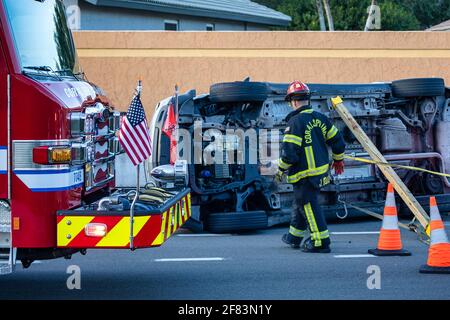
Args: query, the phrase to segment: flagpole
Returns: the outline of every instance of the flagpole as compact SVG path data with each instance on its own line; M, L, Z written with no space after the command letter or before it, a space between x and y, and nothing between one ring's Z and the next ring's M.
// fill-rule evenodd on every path
M136 167L137 172L136 183L136 194L131 205L130 210L130 249L132 250L136 249L134 247L134 211L135 205L139 197L140 189L140 162ZM139 79L138 84L136 90L136 94L139 98L140 97L142 89L141 79L140 81Z
M179 102L179 88L177 83L175 86L175 95L176 99L174 111L175 115L175 125L174 129L171 134L172 134L172 139L174 138L173 136L178 133L178 122ZM175 166L175 162L178 157L178 136L174 137L176 138L175 151L172 151L171 149L171 159L172 157L172 153L175 152L175 157L173 160ZM172 150L172 145L171 148Z
M177 83L175 86L175 96L176 100L175 105L175 115L177 119L178 111L178 107L179 107L178 105L179 101L178 103L179 95L179 89Z

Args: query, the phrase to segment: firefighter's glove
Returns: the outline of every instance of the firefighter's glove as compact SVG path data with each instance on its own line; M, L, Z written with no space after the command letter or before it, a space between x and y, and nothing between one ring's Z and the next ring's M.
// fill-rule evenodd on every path
M280 170L278 170L276 174L274 179L275 181L275 182L279 183L283 180L282 179L284 172Z
M343 160L341 161L333 161L333 162L332 166L335 172L335 174L340 175L344 173L344 162Z

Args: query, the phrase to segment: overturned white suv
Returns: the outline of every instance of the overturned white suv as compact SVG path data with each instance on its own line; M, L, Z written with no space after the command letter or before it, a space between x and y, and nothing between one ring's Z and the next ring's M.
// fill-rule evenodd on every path
M288 84L259 82L252 82L247 79L243 81L213 84L208 94L198 95L192 90L178 97L178 158L187 160L187 173L188 184L192 191L192 215L190 226L197 229L205 229L211 232L227 232L262 228L289 221L293 198L292 185L273 183L279 146L286 125L285 116L293 110L284 99ZM346 153L365 158L367 154L331 106L330 98L340 95L349 110L389 162L404 165L413 166L446 173L450 172L450 88L446 88L442 78L418 78L400 80L389 83L349 84L307 84L312 91L311 104L314 109L327 115L343 134L346 144ZM347 206L348 203L377 212L382 212L387 182L375 165L346 160L344 175L334 176L331 184L323 188L320 200L328 220L359 216L363 213ZM427 195L436 195L442 213L450 211L450 184L447 178L417 171L395 169L422 205L427 208ZM150 128L153 143L152 168L168 164L170 159L170 138L163 132L171 98L167 98L158 104ZM401 214L409 214L408 208L399 201Z

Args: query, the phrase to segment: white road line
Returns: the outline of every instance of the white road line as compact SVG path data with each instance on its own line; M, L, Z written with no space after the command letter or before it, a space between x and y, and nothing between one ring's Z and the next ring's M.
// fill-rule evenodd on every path
M381 233L378 231L359 231L357 232L331 232L331 234L336 235L355 235L372 234L377 234Z
M376 257L376 256L369 254L354 254L352 255L334 255L334 258L369 258Z
M174 236L183 237L218 237L231 236L231 234L177 234Z
M155 262L177 262L196 261L221 261L225 260L225 258L219 257L210 257L208 258L170 258L158 259L154 259Z

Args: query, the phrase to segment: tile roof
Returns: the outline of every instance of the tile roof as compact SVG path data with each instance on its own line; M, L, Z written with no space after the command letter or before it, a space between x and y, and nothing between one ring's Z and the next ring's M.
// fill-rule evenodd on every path
M447 20L437 25L431 27L426 31L450 31L450 20Z
M150 11L168 13L197 16L215 18L227 20L234 20L276 26L287 26L291 21L291 17L277 11L256 3L249 0L84 0L96 6L104 6L119 7L146 10Z

